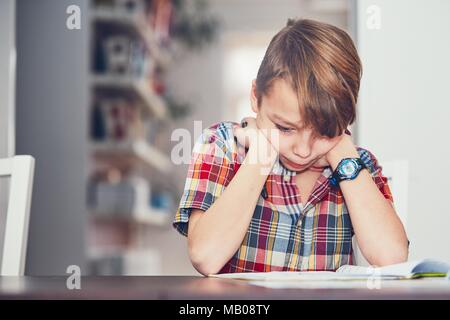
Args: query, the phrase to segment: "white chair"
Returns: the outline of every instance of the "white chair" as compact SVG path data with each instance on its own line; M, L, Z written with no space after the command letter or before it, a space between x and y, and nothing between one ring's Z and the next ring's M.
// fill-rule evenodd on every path
M29 217L34 173L35 159L27 155L20 155L9 158L0 159L0 177L10 176L8 207L6 217L5 231L0 273L1 276L20 276L24 275L27 242L28 236Z
M406 231L407 231L407 216L408 208L407 204L408 200L409 162L406 160L392 160L390 161L381 161L379 162L382 168L383 175L388 179L388 183L394 200L394 207L399 217L403 224ZM352 240L352 244L354 253L353 260L355 265L364 266L369 266L368 262L363 255L359 248L355 235Z

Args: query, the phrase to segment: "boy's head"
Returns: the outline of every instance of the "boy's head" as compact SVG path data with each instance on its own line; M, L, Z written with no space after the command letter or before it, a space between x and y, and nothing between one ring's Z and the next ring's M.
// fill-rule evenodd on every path
M353 42L346 32L332 25L306 19L294 20L289 19L287 25L273 37L263 59L256 78L252 84L251 98L252 108L257 114L257 122L261 128L277 128L280 132L279 150L281 161L285 157L289 161L309 167L322 157L337 143L347 127L354 122L356 115L356 105L362 71L362 66Z

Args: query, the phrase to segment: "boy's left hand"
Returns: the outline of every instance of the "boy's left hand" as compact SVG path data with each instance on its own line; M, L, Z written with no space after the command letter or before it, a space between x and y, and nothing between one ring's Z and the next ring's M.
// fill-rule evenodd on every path
M359 154L354 143L353 142L351 136L346 133L343 133L339 141L325 156L326 161L332 168L334 171L342 158L347 158L359 157Z
M332 163L336 161L335 159L339 158L339 155L352 154L353 148L356 152L356 148L352 140L350 135L346 133L341 135L338 143L326 154L317 160L311 168L310 171L316 169L320 171L323 167L330 166L335 168ZM349 156L342 156L338 161L338 162L344 157L351 157ZM360 155L356 155L356 157L358 156Z

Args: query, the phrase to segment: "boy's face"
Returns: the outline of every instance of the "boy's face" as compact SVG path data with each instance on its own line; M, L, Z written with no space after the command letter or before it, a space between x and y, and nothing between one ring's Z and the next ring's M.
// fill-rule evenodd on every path
M254 79L252 83L251 98L252 109L257 115L256 120L257 124L260 129L277 129L279 134L278 148L280 160L284 166L294 171L301 172L305 171L309 169L313 170L315 166L320 167L326 165L325 155L338 143L341 137L339 136L332 138L315 136L311 128L302 128L302 121L298 105L298 100L296 94L288 82L283 79L277 79L273 83L270 93L262 98L260 107L258 110L256 95L256 83Z

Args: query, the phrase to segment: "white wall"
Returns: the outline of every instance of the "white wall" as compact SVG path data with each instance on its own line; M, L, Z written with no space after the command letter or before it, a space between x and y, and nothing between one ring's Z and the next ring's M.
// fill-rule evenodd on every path
M357 36L359 53L362 59L364 72L360 94L358 126L358 143L372 151L378 158L391 161L400 159L407 160L409 164L407 228L409 238L411 242L410 259L432 257L450 261L450 210L447 198L450 188L450 172L447 168L450 160L448 122L450 118L450 104L448 94L450 90L450 1L440 0L362 0L357 2ZM370 5L376 5L375 11L380 9L380 29L369 29L366 24L369 15L366 11Z

